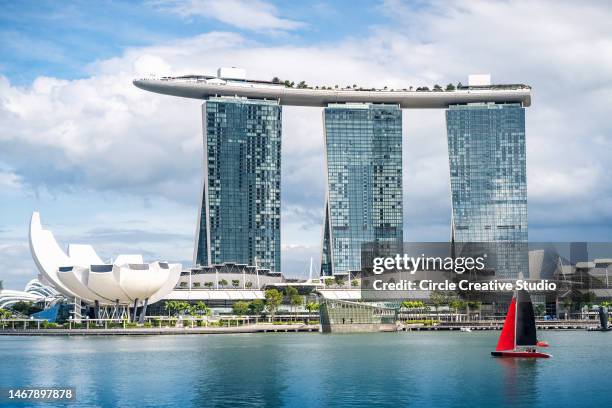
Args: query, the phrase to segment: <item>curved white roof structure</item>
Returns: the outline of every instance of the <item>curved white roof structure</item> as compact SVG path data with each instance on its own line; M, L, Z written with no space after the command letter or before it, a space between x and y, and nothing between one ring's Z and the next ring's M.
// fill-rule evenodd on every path
M44 301L47 302L52 302L58 298L58 293L53 289L43 284L37 279L31 279L26 285L24 291L12 290L5 289L0 291L0 308L5 308L15 303L22 301L36 303Z
M465 87L451 91L421 91L349 88L341 89L320 89L288 87L284 85L265 81L227 79L210 76L194 76L153 78L133 80L133 84L138 88L157 93L188 98L203 99L216 96L235 96L256 99L269 99L278 100L281 105L308 106L319 107L334 103L374 103L397 104L402 108L446 108L450 105L480 102L518 102L527 107L531 105L531 87L522 84L477 86Z
M103 305L118 304L128 304L147 301L153 303L172 291L179 279L182 268L182 264L169 264L165 262L143 263L142 255L119 255L112 264L105 264L90 245L69 244L68 255L61 249L51 232L42 228L39 212L34 212L31 219L29 239L32 256L43 278L64 296L78 298L89 303L98 302Z

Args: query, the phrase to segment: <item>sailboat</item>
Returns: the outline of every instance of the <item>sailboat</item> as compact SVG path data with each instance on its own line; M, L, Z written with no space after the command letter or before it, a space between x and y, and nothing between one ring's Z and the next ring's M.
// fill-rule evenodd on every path
M529 293L524 289L518 291L513 297L507 314L497 346L495 351L491 352L492 356L497 357L532 358L548 358L552 355L537 351L538 343L536 332L535 317L533 307Z

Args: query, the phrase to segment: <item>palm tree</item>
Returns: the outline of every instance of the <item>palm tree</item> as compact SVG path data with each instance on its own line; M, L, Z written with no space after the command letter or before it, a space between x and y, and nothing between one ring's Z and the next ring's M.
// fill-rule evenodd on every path
M219 281L219 285L223 288L228 285L228 281L224 279L222 279Z

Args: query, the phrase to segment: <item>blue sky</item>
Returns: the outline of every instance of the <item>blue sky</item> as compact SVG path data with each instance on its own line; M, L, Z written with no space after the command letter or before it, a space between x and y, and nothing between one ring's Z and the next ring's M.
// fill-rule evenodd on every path
M495 83L527 83L533 86L533 106L526 111L530 239L537 241L610 241L612 234L612 195L610 159L612 124L608 119L612 98L612 8L604 2L534 1L387 1L289 2L226 0L156 0L140 2L0 1L0 278L7 287L20 288L37 274L27 247L27 227L31 211L40 210L44 222L62 243L92 243L105 259L121 253L142 253L150 259L160 258L187 264L191 261L202 163L199 102L146 93L132 86L131 79L156 74L214 73L218 66L244 67L249 77L267 79L276 76L315 84L401 87L465 82L469 73L490 72ZM282 220L283 270L289 275L304 275L311 256L318 258L325 189L320 109L287 107L283 111ZM409 241L449 239L450 209L444 116L442 111L404 111L404 146L405 236Z

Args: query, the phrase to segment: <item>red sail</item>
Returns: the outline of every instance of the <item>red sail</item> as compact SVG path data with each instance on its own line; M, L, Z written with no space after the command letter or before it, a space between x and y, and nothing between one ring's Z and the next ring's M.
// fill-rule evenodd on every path
M516 299L517 298L513 297L508 311L496 349L498 351L513 350L515 347L515 331L516 303Z

